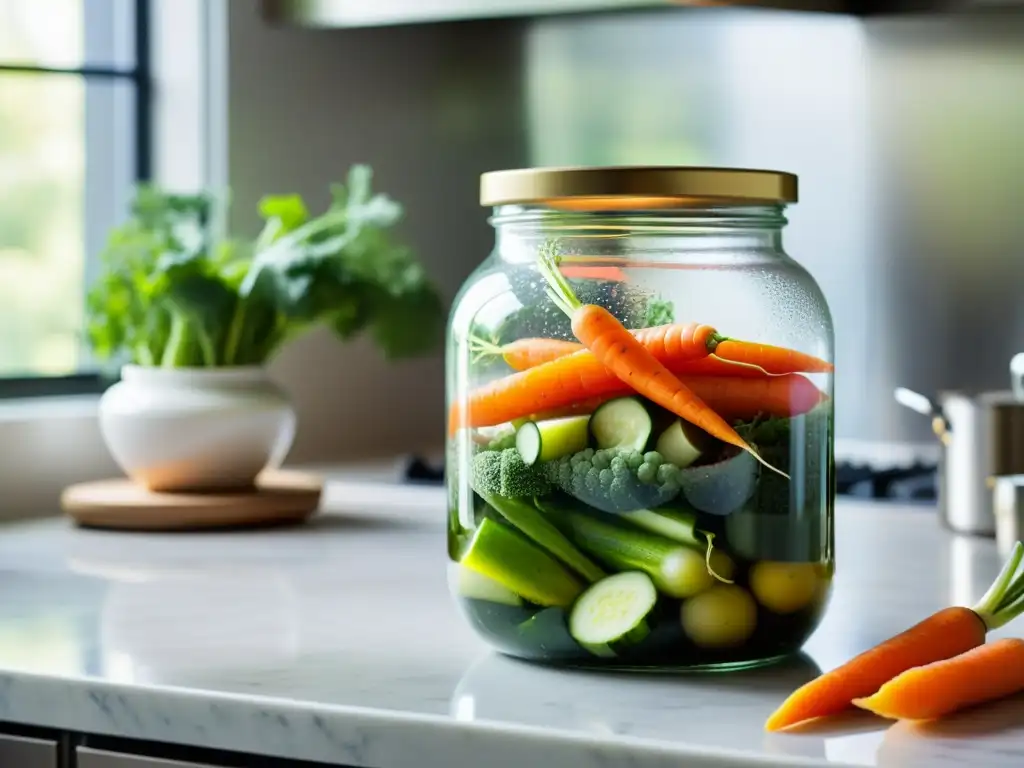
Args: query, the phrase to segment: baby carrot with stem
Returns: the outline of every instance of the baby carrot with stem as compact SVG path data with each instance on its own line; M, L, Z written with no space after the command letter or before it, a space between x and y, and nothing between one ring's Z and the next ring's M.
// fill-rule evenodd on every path
M644 346L649 352L666 365L705 359L715 349L717 334L711 326L690 323L685 325L674 324L664 325L630 331ZM540 337L519 339L502 345L498 345L475 336L469 339L470 350L478 356L500 356L514 370L521 371L586 349L578 342ZM719 361L721 366L733 366L738 369L749 368L763 372L756 368L742 364Z
M548 296L570 319L573 333L593 354L596 359L622 381L630 385L635 391L720 440L746 451L766 467L787 477L784 473L763 460L751 446L720 416L705 404L662 363L656 358L607 310L597 305L581 303L567 280L558 270L559 257L554 247L550 245L541 248L538 267L548 283Z
M852 700L856 706L890 719L925 720L935 719L969 706L1005 697L1024 690L1024 639L1007 638L980 645L957 656L907 670L886 683L872 696Z
M501 357L508 366L517 371L522 371L580 351L584 348L577 342L559 339L545 338L524 338L502 345L498 345L473 335L469 340L470 351L478 358L485 357Z
M730 367L740 375L781 375L798 372L820 373L834 371L831 363L795 350L758 343L737 340L722 336L712 326L689 323L664 325L630 331L658 360L670 367L674 364L699 360L719 368L724 372ZM472 351L479 356L501 356L512 369L521 371L582 350L584 346L576 342L541 337L520 339L503 345L498 345L473 336L469 341Z
M701 354L696 350L707 347L695 347L690 351L677 354L675 342L665 340L670 334L659 333L671 329L682 329L679 333L686 333L689 326L661 326L632 332L657 359L678 375L736 376L746 378L765 378L773 376L757 366L724 360L706 352L704 356L690 356ZM583 352L586 348L578 342L538 337L520 339L500 346L475 336L469 339L470 349L478 358L486 356L501 357L514 371L524 371L566 356ZM658 335L648 334L647 331L659 331ZM780 376L792 376L792 374L776 374Z
M960 655L984 643L987 632L1005 624L1024 612L1024 573L1019 573L1024 547L1019 541L999 575L979 602L973 608L951 607L940 610L912 627L799 688L770 716L765 726L767 731L776 731L810 719L836 714L851 707L855 699L870 697L886 683L907 670Z

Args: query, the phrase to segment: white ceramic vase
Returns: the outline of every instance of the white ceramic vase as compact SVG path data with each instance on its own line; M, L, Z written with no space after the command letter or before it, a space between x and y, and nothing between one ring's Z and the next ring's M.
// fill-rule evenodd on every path
M128 365L122 369L122 379L106 391L100 401L99 418L102 435L115 461L130 478L153 491L219 490L251 486L262 470L280 465L294 441L296 414L284 392L271 381L263 367L205 368L156 368Z

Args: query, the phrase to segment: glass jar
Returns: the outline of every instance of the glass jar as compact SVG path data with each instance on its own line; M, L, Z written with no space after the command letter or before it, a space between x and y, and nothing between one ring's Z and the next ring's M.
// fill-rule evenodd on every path
M496 248L465 283L452 310L447 360L450 589L471 624L496 650L526 659L576 665L734 669L769 663L797 651L818 624L829 594L833 567L834 480L832 385L833 332L828 307L814 279L782 249L785 206L796 201L797 181L791 174L736 169L619 167L501 171L482 176L481 203L493 207Z

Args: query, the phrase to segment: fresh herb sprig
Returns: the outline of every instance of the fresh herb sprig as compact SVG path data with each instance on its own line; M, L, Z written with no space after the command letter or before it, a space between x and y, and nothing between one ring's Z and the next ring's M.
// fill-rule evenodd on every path
M287 342L315 326L329 326L342 341L367 331L388 359L414 356L434 350L443 337L445 307L412 251L396 240L391 231L402 215L401 205L385 195L371 192L372 170L360 165L352 167L345 185L332 185L329 209L313 217L300 195L268 196L259 202L263 228L255 240L212 239L208 223L214 201L210 195L173 195L148 185L138 188L128 221L111 231L101 258L101 271L87 294L88 338L98 358L162 367L259 365L265 363Z

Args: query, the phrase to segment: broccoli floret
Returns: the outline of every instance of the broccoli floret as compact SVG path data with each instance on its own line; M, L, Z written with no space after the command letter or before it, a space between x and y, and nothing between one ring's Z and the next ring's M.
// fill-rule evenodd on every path
M593 507L609 513L617 513L658 506L672 500L679 492L678 468L664 461L660 454L653 452L642 454L638 451L618 449L587 450L547 463L548 479L559 489Z
M482 451L473 458L472 479L473 488L482 495L515 498L543 495L551 491L551 487L547 475L540 467L526 466L516 448L508 448L498 451Z
M491 451L502 451L510 448L514 448L516 444L516 433L514 429L510 431L497 436L486 446L486 450Z

